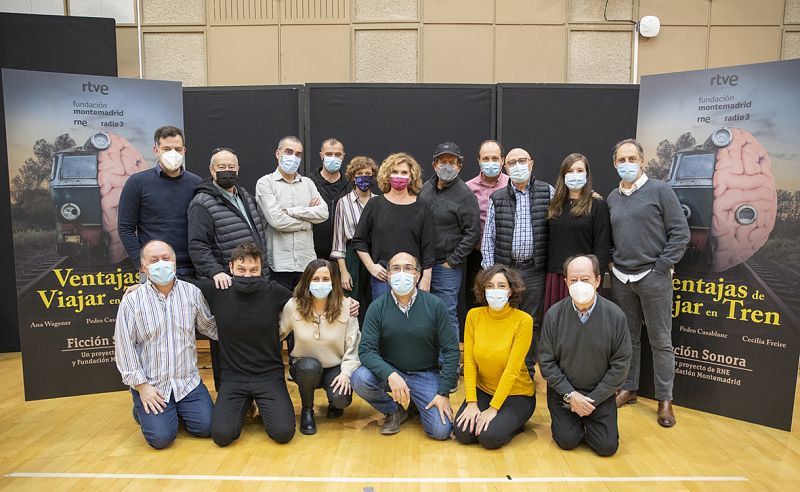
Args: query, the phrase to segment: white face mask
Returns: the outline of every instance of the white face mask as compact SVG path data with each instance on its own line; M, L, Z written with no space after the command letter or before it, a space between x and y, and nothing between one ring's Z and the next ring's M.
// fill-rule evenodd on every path
M509 298L509 291L504 289L485 289L485 296L487 303L492 310L499 310L503 309L508 302Z
M582 189L585 185L587 181L587 173L571 172L565 174L565 185L568 189L573 190L578 190Z
M573 300L577 304L587 304L593 299L596 290L593 285L582 281L577 281L569 286L569 293Z
M162 164L165 169L170 171L174 171L178 169L182 166L184 159L184 155L177 151L173 149L168 151L161 154L160 159Z

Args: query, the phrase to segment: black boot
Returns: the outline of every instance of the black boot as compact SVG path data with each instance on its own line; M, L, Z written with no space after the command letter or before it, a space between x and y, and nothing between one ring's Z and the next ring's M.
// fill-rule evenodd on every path
M315 421L314 416L314 412L313 408L304 407L301 409L300 420L300 433L307 435L311 435L315 434L317 430Z
M342 417L344 410L336 407L331 404L328 405L327 413L326 417L329 419L336 419Z

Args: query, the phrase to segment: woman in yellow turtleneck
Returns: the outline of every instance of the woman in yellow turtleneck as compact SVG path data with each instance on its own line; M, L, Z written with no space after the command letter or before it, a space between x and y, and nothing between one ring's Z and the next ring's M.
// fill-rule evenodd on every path
M454 428L455 437L462 443L469 444L478 442L487 449L500 448L511 441L533 414L535 407L535 391L533 381L524 362L532 341L533 321L531 316L517 308L524 289L524 284L520 276L513 268L503 265L495 265L479 273L473 290L479 303L485 300L488 305L470 310L466 319L464 338L464 381L466 398L457 413Z

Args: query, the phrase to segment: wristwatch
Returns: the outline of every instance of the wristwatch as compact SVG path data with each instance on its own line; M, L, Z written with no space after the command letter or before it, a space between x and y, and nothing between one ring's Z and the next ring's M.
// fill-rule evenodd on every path
M571 398L572 392L565 394L562 398L565 403L569 404L571 400Z

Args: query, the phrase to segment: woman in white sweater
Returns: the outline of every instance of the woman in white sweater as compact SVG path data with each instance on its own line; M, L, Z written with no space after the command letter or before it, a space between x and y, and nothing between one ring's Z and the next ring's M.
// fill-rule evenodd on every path
M327 418L335 419L342 416L344 408L352 403L352 392L350 384L350 376L360 365L358 354L360 335L357 317L350 316L350 301L344 297L338 269L328 260L318 259L310 262L303 273L294 291L294 297L287 302L282 313L280 330L282 339L293 332L295 341L290 357L294 360L289 370L293 380L297 384L301 398L300 432L307 435L317 433L313 407L315 389L324 388L328 399Z

